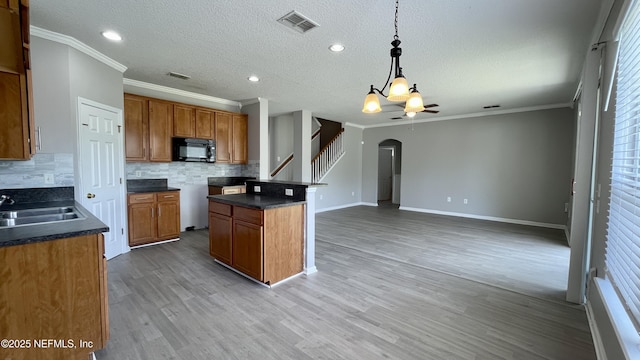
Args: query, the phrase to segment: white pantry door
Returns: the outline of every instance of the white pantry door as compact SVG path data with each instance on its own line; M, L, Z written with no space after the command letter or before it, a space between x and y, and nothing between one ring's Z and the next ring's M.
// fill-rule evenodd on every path
M109 259L127 251L125 232L124 181L122 111L84 99L78 98L79 127L79 164L80 186L81 192L75 196L84 206L109 227L109 232L105 233L105 256Z

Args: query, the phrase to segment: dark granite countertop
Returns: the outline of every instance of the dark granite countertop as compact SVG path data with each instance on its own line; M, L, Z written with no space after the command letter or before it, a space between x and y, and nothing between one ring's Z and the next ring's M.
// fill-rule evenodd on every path
M289 185L296 186L314 187L323 186L327 186L327 184L325 183L313 183L303 182L291 181L273 180L269 180L265 179L265 180L256 179L254 180L249 180L256 183L275 184Z
M140 193L159 192L176 191L180 191L180 189L179 188L167 187L141 187L132 189L128 188L127 193L131 194L136 193Z
M168 187L167 183L167 179L127 179L127 193L131 194L134 193L164 192L167 191L179 191L179 188Z
M226 186L238 186L245 185L246 180L252 180L256 178L250 177L208 177L208 185L211 186L225 187Z
M62 201L50 201L37 203L38 208L73 206L86 218L70 220L62 222L27 225L12 227L0 228L0 247L26 244L54 240L64 238L108 232L109 228L105 224L74 200L64 200ZM20 206L17 202L11 209L17 210L27 208L34 208L33 204ZM3 211L9 209L3 207Z
M211 195L206 198L222 203L263 210L267 209L297 205L306 203L307 202L298 200L281 198L256 194L230 194L228 195Z

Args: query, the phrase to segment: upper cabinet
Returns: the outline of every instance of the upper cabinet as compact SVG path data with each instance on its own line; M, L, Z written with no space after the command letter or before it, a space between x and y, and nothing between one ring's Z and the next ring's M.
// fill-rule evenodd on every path
M174 137L191 138L195 137L195 107L179 104L174 104L174 112L173 135Z
M243 114L226 113L216 112L215 128L216 150L216 162L228 164L247 164L247 115Z
M174 137L188 138L195 138L213 140L214 138L214 111L207 109L181 104L174 104L174 111L173 134Z
M127 94L125 94L124 100L125 135L126 161L133 161L171 162L171 142L173 111L173 105L168 102Z
M161 100L130 94L124 94L125 135L126 161L141 161L170 162L172 158L171 137L208 139L216 140L216 162L223 164L247 164L247 115L223 111Z
M29 11L28 0L15 0L9 1L1 0L0 5L0 122L3 129L0 133L0 159L28 160L35 152L35 137L34 127L29 44Z
M232 117L232 153L231 164L246 164L248 160L248 116L245 114L234 114Z
M214 129L215 115L216 114L212 111L199 108L195 110L195 137L205 139L215 139Z

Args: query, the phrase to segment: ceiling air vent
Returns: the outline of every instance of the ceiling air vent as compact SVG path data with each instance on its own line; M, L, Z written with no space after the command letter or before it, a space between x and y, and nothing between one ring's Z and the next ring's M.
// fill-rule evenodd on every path
M295 11L292 11L279 19L277 21L284 25L301 33L304 33L320 25L317 24L303 15Z
M169 76L184 80L187 80L191 78L190 76L174 72L169 72L168 74Z

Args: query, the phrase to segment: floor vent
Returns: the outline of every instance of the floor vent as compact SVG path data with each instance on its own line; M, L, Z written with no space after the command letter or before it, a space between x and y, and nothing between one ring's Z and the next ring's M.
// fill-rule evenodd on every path
M279 19L277 21L284 25L301 33L305 33L310 30L314 28L319 26L318 24L309 19L303 15L295 11L292 11Z

